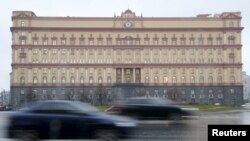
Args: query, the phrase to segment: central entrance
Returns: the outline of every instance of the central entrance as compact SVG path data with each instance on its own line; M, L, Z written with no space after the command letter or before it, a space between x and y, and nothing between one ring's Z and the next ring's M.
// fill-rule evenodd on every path
M119 83L141 83L141 68L117 68L116 71L116 82Z

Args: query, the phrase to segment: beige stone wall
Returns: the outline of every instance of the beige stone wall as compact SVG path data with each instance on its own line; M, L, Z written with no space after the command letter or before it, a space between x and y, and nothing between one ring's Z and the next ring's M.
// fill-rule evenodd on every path
M74 77L74 83L80 83L80 78L84 76L84 83L90 83L90 77L94 78L94 83L98 83L101 76L103 83L108 83L106 78L111 77L112 83L116 83L116 68L141 68L141 82L146 82L149 77L149 83L173 83L175 76L177 84L190 83L193 77L195 83L199 84L201 75L204 77L204 83L210 83L209 79L212 78L215 86L218 82L218 77L222 77L222 83L228 84L231 83L230 77L233 76L237 84L242 84L241 71L242 73L241 59L241 29L233 29L240 26L240 19L204 18L154 18L134 19L133 26L127 30L123 23L128 20L115 20L112 18L100 18L96 19L92 18L44 18L36 17L29 19L28 18L13 18L13 44L12 49L13 59L12 61L13 65L12 72L13 78L12 85L20 83L21 77L25 77L25 83L33 83L36 77L39 83L43 83L44 77L47 79L46 83L52 83L52 78L56 76L56 83L62 83L62 77L65 77L65 83L71 83L71 78ZM79 37L85 38L84 45L80 45ZM64 28L81 28L78 30L62 30ZM75 37L75 44L71 45L71 37ZM195 44L189 43L192 36L195 40ZM116 38L120 37L124 42L118 43ZM47 45L44 45L43 37L47 38ZM199 45L199 38L203 38L203 44ZM130 38L134 40L140 38L140 43L130 40ZM208 41L209 36L213 39L211 45ZM107 43L107 38L111 38L112 44ZM103 38L102 43L98 42L99 37ZM173 44L172 38L176 38L176 44ZM66 45L62 44L62 38L65 39ZM32 27L42 28L46 27L49 29L36 29ZM186 41L184 45L181 40L184 37ZM149 38L149 44L144 39L145 37ZM218 44L217 38L221 38L221 43ZM155 30L152 28L163 28L163 30ZM167 45L162 39L167 38ZM85 30L85 28L96 28L91 30ZM104 28L111 28L115 27L110 31ZM125 28L122 30L114 30L117 28ZM231 29L226 29L231 26L235 27ZM93 43L88 39L93 38ZM154 41L157 36L158 42ZM56 30L54 27L62 29ZM97 29L102 27L102 31ZM52 41L54 37L57 41ZM140 29L133 30L135 27ZM211 30L208 28L216 28Z

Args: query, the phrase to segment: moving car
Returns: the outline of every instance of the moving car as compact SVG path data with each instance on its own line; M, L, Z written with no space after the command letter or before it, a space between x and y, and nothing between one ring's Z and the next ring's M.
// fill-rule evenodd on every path
M246 103L240 106L247 108L250 108L250 103Z
M132 132L136 127L136 123L131 119L124 117L120 116L110 115L100 112L90 105L86 103L68 101L54 100L48 101L43 101L32 104L24 108L20 109L20 111L13 113L10 117L10 123L7 132L9 138L17 138L25 141L29 140L33 141L41 139L93 139L112 140L116 140L122 138L129 138Z
M197 117L198 113L198 109L196 108L191 108L183 107L176 105L171 102L167 102L167 101L160 98L159 98L138 97L134 98L129 98L117 105L112 106L108 109L106 111L107 113L114 114L124 115L139 119L145 119L149 120L153 119L162 120L179 120L184 118Z

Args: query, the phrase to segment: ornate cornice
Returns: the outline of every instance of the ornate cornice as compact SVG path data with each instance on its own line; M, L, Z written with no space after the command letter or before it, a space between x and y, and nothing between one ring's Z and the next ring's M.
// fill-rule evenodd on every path
M121 27L115 28L106 28L102 27L98 28L90 28L92 27L87 28L83 28L67 27L12 27L9 29L13 32L17 30L18 31L24 31L22 30L28 31L26 30L33 31L55 31L68 31L81 32L85 31L100 32L112 32L116 31L123 32L136 32L140 31L157 32L163 32L168 31L183 32L190 31L194 32L194 31L198 32L203 31L218 31L223 32L230 31L230 32L234 31L236 32L241 31L245 28L241 27L227 27L209 28L204 28L200 27L192 28L151 28L147 27L141 28L119 28Z
M85 64L77 63L73 64L67 63L68 64L61 63L53 64L49 63L45 64L41 63L13 63L12 66L12 68L16 68L20 67L25 68L23 67L32 68L37 67L37 68L41 67L41 68L45 67L52 68L59 67L57 68L66 67L70 68L73 67L110 67L119 68L123 68L127 67L136 68L141 67L139 68L158 67L184 67L186 68L191 67L189 68L195 67L199 68L200 67L224 67L222 68L231 67L242 67L243 64L241 63L234 64L224 63L215 63L211 64L205 63L167 63L155 63L143 64L144 63L135 64L137 63L133 64L111 63L95 64L83 63Z

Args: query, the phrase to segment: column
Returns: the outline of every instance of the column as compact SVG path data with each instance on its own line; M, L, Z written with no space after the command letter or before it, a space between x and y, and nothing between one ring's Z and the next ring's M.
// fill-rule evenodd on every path
M122 78L121 79L121 83L123 83L124 77L124 68L121 68Z
M133 70L133 74L132 72L133 78L133 82L131 83L136 83L135 74L136 76L135 69L134 67Z

